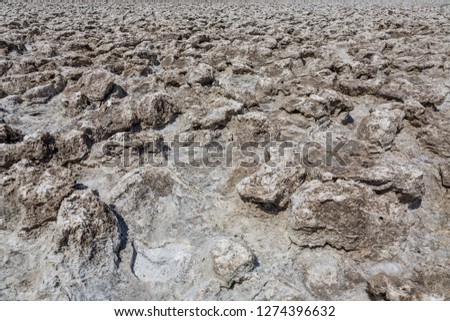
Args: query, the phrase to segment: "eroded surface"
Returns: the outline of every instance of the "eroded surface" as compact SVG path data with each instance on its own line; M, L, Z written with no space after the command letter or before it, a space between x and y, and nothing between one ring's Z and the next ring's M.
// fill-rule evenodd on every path
M386 7L379 5L321 5L218 5L210 6L121 4L109 6L1 4L0 43L0 299L72 299L160 300L173 299L257 300L370 299L450 299L450 20L450 6L416 4ZM205 163L201 148L225 148L252 142L262 147L258 163L244 155L234 155L231 163ZM324 148L310 148L307 161L292 167L299 158L270 147L269 141L304 146L315 142ZM326 161L329 150L325 147L330 136L342 159ZM176 155L180 161L192 160L188 167L174 161ZM188 147L196 146L197 153L189 154ZM247 167L233 163L245 159Z

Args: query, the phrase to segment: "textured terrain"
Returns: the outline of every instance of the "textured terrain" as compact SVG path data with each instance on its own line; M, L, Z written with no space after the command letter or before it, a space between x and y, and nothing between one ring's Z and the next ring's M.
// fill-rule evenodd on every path
M302 4L256 5L153 5L149 4L51 5L0 3L0 300L449 300L450 292L450 6L425 4L411 5L310 5ZM233 153L230 162L207 162L205 153L250 143L257 151L253 154ZM284 142L312 147L305 162L272 146ZM340 159L328 159L330 150L339 150Z

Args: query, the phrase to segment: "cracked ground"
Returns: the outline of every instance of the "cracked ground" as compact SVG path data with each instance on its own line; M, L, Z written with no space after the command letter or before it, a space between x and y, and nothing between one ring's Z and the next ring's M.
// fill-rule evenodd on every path
M0 300L450 300L450 6L419 1L407 4L332 4L330 0L312 4L304 3L203 5L126 3L109 5L0 3Z

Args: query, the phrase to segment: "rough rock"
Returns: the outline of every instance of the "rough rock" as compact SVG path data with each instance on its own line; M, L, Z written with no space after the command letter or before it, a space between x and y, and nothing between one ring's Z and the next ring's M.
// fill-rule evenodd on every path
M55 151L55 141L53 136L47 132L37 132L33 134L25 136L22 142L15 144L4 144L0 145L0 149L3 155L0 165L0 168L7 168L13 164L23 159L35 161L47 161L52 158Z
M8 200L7 204L16 211L21 216L20 221L15 223L23 230L30 230L42 227L45 223L56 220L56 213L62 201L67 195L71 193L75 186L75 180L70 170L57 166L41 166L35 167L26 161L22 161L12 168L9 177L5 182L4 188L9 191L4 197Z
M109 263L114 263L114 255L116 254L120 244L120 239L118 221L106 204L100 201L93 191L88 189L74 192L63 200L59 208L57 218L57 228L59 233L56 236L59 249L72 255L75 260L80 259L84 260L97 259L102 260L105 258L98 254L104 251L108 253L113 260Z
M214 71L212 67L203 63L201 63L190 70L187 75L187 81L189 84L193 84L197 83L204 86L213 84L214 78Z
M296 245L312 248L328 245L334 248L347 251L360 250L363 255L375 255L378 249L405 236L406 230L404 213L401 209L380 198L366 186L359 183L338 180L334 182L322 183L318 181L310 181L292 195L292 206L289 216L290 238Z
M367 291L371 299L375 301L406 301L416 299L418 299L415 292L418 291L410 284L404 284L403 282L399 282L399 278L390 277L389 275L379 274L369 279L367 287Z
M348 112L353 110L353 104L345 96L333 90L326 89L318 92L319 93L314 93L306 97L299 97L296 103L283 105L280 107L290 113L297 112L301 113L306 117L310 117L319 120L325 117L335 116L342 112Z
M379 88L375 94L376 95L392 100L400 101L404 102L410 99L416 100L420 103L427 106L436 106L442 104L446 97L445 91L441 91L439 87L437 88L433 88L427 85L419 84L421 85L416 85L404 79L398 78L389 79L382 85Z
M78 91L73 94L66 94L64 99L62 103L67 110L67 114L75 116L82 112L86 109L95 108L95 104L88 99L85 95Z
M257 204L268 210L272 209L281 209L286 207L289 201L291 194L304 182L306 175L306 171L301 166L291 167L272 167L267 165L262 167L252 175L243 179L236 187L240 196L244 201L256 203Z
M104 100L109 93L113 87L114 81L115 78L113 74L105 70L97 69L99 70L94 70L84 73L77 84L80 88L81 93L87 97L91 100L96 101L100 101Z
M25 92L22 97L29 104L42 104L47 102L55 96L62 92L65 88L66 84L65 80L60 77L58 77L50 83L45 85L35 87Z
M220 128L225 125L230 121L232 117L240 113L243 109L243 104L233 100L221 98L216 99L218 100L213 101L210 108L207 112L201 111L196 115L192 116L192 123L194 128L211 129L216 129Z
M90 299L95 292L102 288L108 288L114 281L114 274L120 261L119 251L123 243L123 235L116 217L106 204L102 202L92 190L86 189L75 191L63 200L58 212L53 243L55 255L52 259L56 265L60 267L56 273L61 283L60 286L72 297L78 299ZM79 278L85 280L85 284L78 284L74 286L69 280ZM109 281L109 284L104 284Z
M404 119L405 115L403 111L395 107L397 106L390 104L386 104L371 108L370 115L364 118L359 125L357 133L358 138L369 142L375 146L374 152L380 152L380 150L387 150L391 148L396 136L402 127L402 120Z
M71 163L75 163L80 161L85 158L88 154L90 150L91 144L92 144L87 134L81 131L77 130L73 130L64 135L61 135L54 140L56 140L55 145L56 153L52 160L64 166Z
M422 198L425 192L425 187L423 179L424 173L416 168L410 166L408 167L393 168L382 166L376 166L365 169L363 169L353 178L359 181L368 184L372 189L378 193L382 193L391 189L395 191L399 196L399 200L407 203L411 203Z
M5 144L11 144L16 143L22 140L24 136L22 132L21 131L4 124L0 124L0 143Z
M443 187L450 188L450 164L448 163L441 163L439 166L439 170L441 177Z
M114 104L110 106L104 105L89 117L88 120L82 119L79 126L89 137L93 142L101 141L107 139L116 133L130 131L135 126L139 124L139 119L135 111L137 103L132 100L128 100L119 105Z
M137 116L140 121L141 125L144 129L151 128L159 128L165 125L174 120L178 112L176 105L170 97L166 95L157 93L152 95L145 96L139 103L137 110Z
M441 117L436 120L434 116L429 122L431 122L421 128L417 135L418 140L429 150L434 153L442 157L450 157L450 143L448 139L448 135L450 134L450 117L444 115L440 115Z
M214 272L221 278L224 280L225 284L229 287L236 283L242 282L245 278L247 273L253 269L255 261L255 258L252 251L248 246L237 241L225 238L226 239L221 239L216 242L211 250L211 254Z

